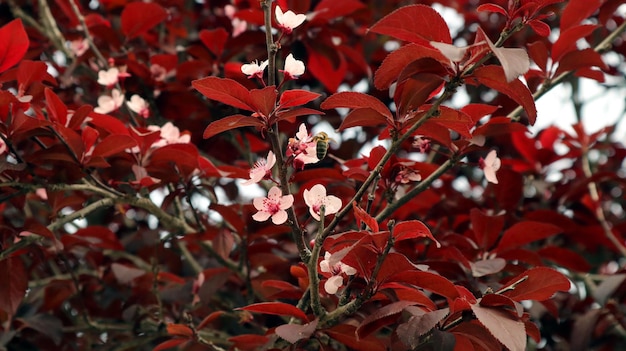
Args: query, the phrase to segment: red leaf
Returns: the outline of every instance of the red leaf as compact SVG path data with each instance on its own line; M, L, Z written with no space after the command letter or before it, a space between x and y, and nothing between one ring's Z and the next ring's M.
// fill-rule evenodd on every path
M484 66L479 68L474 72L473 77L478 82L490 88L498 91L506 95L522 106L527 112L530 124L534 125L537 117L537 113L533 97L527 87L517 79L510 82L506 82L504 72L502 68L498 66ZM470 78L467 82L471 82Z
M402 7L396 10L383 18L371 27L370 31L376 33L390 36L400 40L424 44L432 41L443 42L448 44L452 43L449 29L446 23L439 13L429 6L419 4Z
M341 108L349 108L353 109L362 108L370 108L391 121L393 120L392 114L387 106L375 97L366 94L355 92L340 92L329 97L319 106L324 109Z
M588 272L591 268L590 264L585 259L585 257L569 249L556 246L546 246L536 252L545 260L548 260L554 262L563 267L574 271L583 272Z
M369 336L366 338L358 339L356 335L356 327L346 324L341 324L325 331L330 337L336 340L341 344L347 346L349 349L357 351L384 351L388 349L383 343L383 342L374 336Z
M413 285L433 292L445 297L451 301L460 296L453 283L441 276L434 273L418 271L410 271L399 273L389 278L387 281L392 282L400 282Z
M192 86L207 98L218 101L231 106L245 110L251 111L255 110L250 98L250 92L242 85L231 79L215 77L208 77L201 79L192 81Z
M203 138L207 139L222 132L241 127L253 126L259 128L263 128L264 124L261 120L254 117L241 115L235 115L231 116L228 116L213 122L207 126L203 134Z
M602 5L602 0L569 0L566 4L561 16L560 23L561 30L564 31L569 28L578 24L591 15Z
M397 224L393 229L393 236L395 241L399 241L417 238L428 238L436 243L437 247L441 247L440 243L434 238L431 232L427 226L422 222L418 220L412 220L408 221L404 221Z
M12 256L0 261L0 280L3 284L0 284L0 309L9 315L15 315L15 314L25 295L28 284L28 276L24 264L19 256Z
M169 335L187 338L192 338L194 333L192 329L185 325L180 324L168 323L166 329L167 327L167 332Z
M318 22L323 22L321 23L327 22L332 19L343 17L365 7L363 3L357 0L344 0L340 1L332 0L323 0L318 4L317 4L314 10L315 15L311 21L315 23Z
M547 70L548 54L548 49L543 41L536 41L527 45L528 54L535 64L536 63L544 74Z
M243 335L239 335L229 338L228 341L234 343L233 347L236 349L245 351L249 350L254 351L258 350L270 340L267 336L252 334L245 334Z
M38 82L45 81L50 83L56 86L56 79L50 75L47 71L48 67L45 62L40 61L22 60L18 66L16 76L18 84L22 85L21 89L27 90L34 82Z
M500 252L512 248L518 248L528 243L539 240L544 239L562 232L560 227L547 223L532 221L526 221L522 222L518 222L505 231L494 252Z
M443 79L440 75L431 73L419 73L401 82L399 82L394 95L394 100L398 108L398 116L403 116L411 111L416 110L424 104L438 88L442 87Z
M219 58L222 54L227 40L230 34L223 28L216 28L218 29L210 30L204 29L199 32L199 37L202 42L215 56Z
M226 223L234 228L236 232L240 234L245 233L245 225L244 220L238 212L230 206L227 206L214 203L210 204L209 209L215 211L221 215Z
M568 291L570 288L570 281L562 274L550 268L544 267L536 267L508 280L508 283L500 289L503 295L507 296L515 301L532 300L542 301L550 298L558 291Z
M237 310L244 310L254 312L276 315L287 316L291 316L300 319L304 321L308 321L306 314L301 310L294 306L286 303L278 302L265 302L263 303L258 303L239 308Z
M423 58L431 58L445 64L450 61L438 50L425 46L412 44L408 44L390 53L383 61L375 74L374 81L374 85L381 90L387 89L398 77L405 67L407 67L410 63Z
M307 64L307 68L315 78L317 78L331 93L335 93L346 75L347 69L347 64L343 55L336 51L336 49L327 47L322 45L317 45L320 47L311 47L307 45L307 52L309 56ZM321 53L327 50L332 50L333 54L337 56L335 62L328 56Z
M21 60L27 52L29 45L29 39L22 23L21 19L16 19L0 28L0 73L10 68Z
M524 132L528 129L522 124L513 122L510 118L504 117L491 117L488 122L476 128L473 133L474 136L481 135L487 137L506 134L508 135L513 134L513 135L520 134L519 132Z
M363 222L370 228L372 232L377 232L379 231L379 227L377 221L370 215L364 210L357 205L355 200L355 202L353 202L353 208L355 212L355 216L357 220L357 226L361 228L361 222Z
M188 341L188 339L184 339L176 338L174 339L168 340L161 343L156 346L151 350L154 351L161 351L170 350L178 346L179 345Z
M137 141L130 136L126 135L109 135L96 145L93 152L93 156L108 157L124 151L124 150L132 148L137 146Z
M161 6L156 3L133 2L126 5L121 14L121 24L122 30L128 39L132 39L143 34L149 30L167 19L168 15L166 10Z
M558 38L554 43L551 50L551 56L553 61L556 62L560 61L564 54L577 49L576 42L580 39L585 37L591 34L599 26L590 24L580 25L568 29L563 31Z
M296 89L291 89L293 90L288 90L282 93L280 99L279 104L279 108L282 109L303 105L318 98L321 94L314 93L306 90Z
M532 20L528 22L528 25L539 35L544 37L548 37L550 35L551 31L550 26L543 22L538 20Z
M349 113L343 120L338 130L339 131L345 130L345 129L358 126L377 126L383 124L389 124L390 122L387 118L376 111L370 108L357 108Z
M365 318L357 328L356 333L359 338L363 338L371 334L380 328L387 325L395 323L395 321L400 313L407 307L416 304L412 301L396 301L375 310Z
M450 313L448 308L441 309L424 313L420 315L414 315L405 323L398 326L397 333L403 343L412 348L414 348L420 343L422 334L423 336L430 331Z
M507 17L508 18L509 16L505 9L498 5L494 4L483 4L479 6L476 9L477 12L492 12L499 13Z
M471 305L471 308L480 323L499 341L511 351L524 351L526 348L526 335L523 321L513 319L509 313L494 308L486 307L479 305Z
M295 108L290 110L284 111L280 111L276 113L277 119L276 117L276 122L286 120L292 122L290 123L295 123L295 117L314 114L319 115L324 115L324 113L320 111L314 109L306 108Z
M216 320L221 316L227 313L228 312L224 311L219 310L211 313L206 317L196 326L196 330L200 330L202 329L212 322Z
M489 216L485 214L477 208L473 208L470 213L470 219L475 239L478 246L484 250L489 250L495 243L502 229L503 229L505 220L504 215L493 216Z
M471 138L470 130L474 124L472 118L463 112L444 106L440 106L438 115L428 120L424 125L431 124L436 124L442 126L446 128L454 131L467 138Z
M564 55L559 62L559 65L555 73L555 77L566 72L584 68L597 67L603 69L607 69L607 67L599 53L590 48L582 50L570 52Z
M303 339L308 339L316 330L319 319L316 319L311 322L303 325L297 324L289 324L278 326L275 330L276 335L280 337L293 344Z
M55 93L51 89L46 87L44 91L45 96L46 100L47 111L49 115L51 120L55 121L65 126L67 121L67 117L68 111L67 107Z
M262 89L254 89L250 91L250 101L255 108L255 112L259 113L262 116L269 117L275 109L276 105L277 92L275 86L269 86Z

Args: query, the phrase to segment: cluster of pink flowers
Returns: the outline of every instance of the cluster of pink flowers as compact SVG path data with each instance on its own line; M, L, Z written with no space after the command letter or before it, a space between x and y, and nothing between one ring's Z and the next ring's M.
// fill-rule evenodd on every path
M120 81L120 80L130 76L124 69L120 69L116 67L112 67L107 70L102 70L98 72L98 83L110 89L112 88L111 95L102 95L97 99L98 105L94 110L96 113L107 114L112 112L118 109L126 102L127 107L132 111L144 118L148 118L150 115L149 105L141 96L134 94L127 102L124 95L119 89L113 87L117 85Z

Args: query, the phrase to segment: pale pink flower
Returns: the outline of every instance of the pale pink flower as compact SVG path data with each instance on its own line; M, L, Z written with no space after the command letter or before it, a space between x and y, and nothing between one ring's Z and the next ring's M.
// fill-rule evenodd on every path
M338 262L331 266L330 262L331 260L331 254L328 252L326 252L324 258L320 263L320 271L324 273L328 273L332 274L332 277L328 278L324 285L325 291L329 294L336 294L338 290L343 284L343 278L342 273L351 276L357 273L356 269L348 265L341 262Z
M7 145L6 144L2 138L0 138L0 155L4 153L7 149Z
M294 58L293 54L289 54L285 59L285 63L284 70L279 70L285 74L285 79L288 80L296 79L305 72L305 66L303 62Z
M86 39L77 39L79 40L74 40L70 42L69 47L76 57L79 57L83 55L89 48L88 40Z
M395 180L396 183L402 184L406 184L413 181L420 181L421 179L421 175L415 170L406 166L400 166L400 169L396 175Z
M304 123L299 126L299 130L296 134L296 138L289 138L288 147L286 153L287 157L294 157L294 168L303 168L305 164L310 164L319 162L316 149L317 142L313 138L308 132Z
M484 172L485 177L487 181L498 185L498 181L496 175L496 171L498 171L501 165L501 160L497 156L497 152L494 150L490 151L485 159L481 158L479 161L479 163Z
M237 10L233 5L227 4L224 8L225 15L231 20L231 24L233 28L232 31L232 38L236 37L246 31L247 27L247 22L238 18L234 16Z
M98 106L93 110L97 113L106 114L116 110L123 104L124 100L124 95L117 89L113 89L111 96L103 95L98 98Z
M267 158L261 158L256 162L254 167L250 170L249 174L251 179L241 184L246 185L257 183L267 176L271 176L271 170L275 163L276 163L276 159L275 154L271 151L269 151Z
M97 82L102 85L109 87L111 87L118 83L120 71L117 67L113 67L109 69L105 71L106 70L100 70L98 73L98 80Z
M283 14L281 7L276 5L275 12L275 17L280 29L284 31L286 34L290 34L293 30L295 28L301 25L306 19L306 15L302 14L298 14L296 15L293 11L289 10Z
M413 147L419 149L420 152L423 153L429 152L431 148L431 144L430 139L420 136L415 136L412 145Z
M332 195L326 196L327 190L322 184L317 184L310 189L304 190L303 195L306 204L309 208L310 213L312 217L319 221L320 219L320 211L322 206L324 206L324 216L336 213L341 209L342 201L337 197Z
M282 196L282 190L276 186L275 186L270 189L267 197L265 198L260 197L253 200L253 205L259 211L252 216L254 220L261 222L265 221L271 217L274 224L279 225L284 223L288 218L287 213L285 210L289 208L293 205L294 199L293 195Z
M179 129L170 122L168 122L161 127L152 125L147 127L148 130L155 131L160 131L160 135L161 139L150 146L153 148L158 148L166 145L173 144L185 144L190 142L190 134L181 134Z
M243 64L241 68L242 73L248 75L248 78L257 78L262 79L263 77L264 71L268 64L268 60L263 61L259 66L258 61L255 60L255 61L248 64Z
M126 103L130 110L131 110L138 114L144 118L148 118L150 116L150 112L148 103L142 98L139 95L135 94L133 96L132 94L130 101L127 101Z

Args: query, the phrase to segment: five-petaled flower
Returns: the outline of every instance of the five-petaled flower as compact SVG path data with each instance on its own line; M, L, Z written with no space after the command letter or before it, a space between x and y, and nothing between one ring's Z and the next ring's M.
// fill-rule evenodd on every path
M111 95L112 96L103 95L98 98L98 107L94 108L94 112L102 114L106 114L116 110L123 104L124 100L124 95L117 89L113 89Z
M331 195L326 195L327 192L325 187L321 184L317 184L310 189L304 190L303 195L306 204L309 208L309 211L313 218L319 221L321 219L320 214L322 205L324 207L324 216L336 213L341 209L342 201L338 197Z
M253 203L254 207L259 211L252 216L254 220L261 222L265 221L271 217L274 224L279 225L284 223L288 218L286 210L293 205L294 199L293 195L282 196L282 190L276 186L275 186L270 189L267 198L262 197L254 198Z
M275 17L280 29L286 34L290 34L293 30L295 28L302 24L306 19L306 15L302 14L298 14L296 15L293 11L289 10L283 14L281 7L276 5L275 12Z
M294 58L293 54L289 54L285 60L284 70L280 70L280 72L283 72L285 76L285 80L291 80L296 79L305 72L305 66L303 62Z
M131 110L138 114L142 117L144 118L148 118L150 116L150 112L148 103L142 98L139 95L136 94L132 95L130 101L127 101L126 103L130 110Z
M160 135L161 139L155 142L150 146L153 148L158 148L166 145L173 144L185 144L189 143L191 138L190 134L186 133L180 133L180 130L174 125L170 122L168 122L161 127L155 125L151 125L147 127L148 130L153 131L160 131Z
M247 77L251 79L253 78L257 78L262 79L264 71L268 64L268 60L263 61L261 64L258 64L258 61L255 60L255 61L248 64L243 64L241 68L242 73L243 73L249 76Z
M130 76L130 74L120 71L116 66L106 70L102 70L98 72L98 78L97 82L102 85L107 86L107 88L110 88L117 84L120 78L125 78Z
M266 177L271 175L271 170L276 162L276 158L275 154L271 151L269 151L267 158L261 158L257 160L254 167L250 170L249 175L250 173L250 179L241 184L246 185L257 183Z
M487 181L498 185L498 181L496 175L496 171L498 171L501 165L501 160L497 156L497 152L494 150L490 151L485 159L480 158L479 163L484 172L485 177Z
M340 261L332 265L330 263L332 255L328 252L326 252L324 258L320 263L320 271L324 273L330 273L332 276L327 279L324 285L325 291L329 294L336 294L338 290L343 284L343 278L342 273L351 276L357 273L356 269Z
M310 164L319 162L317 155L317 142L309 135L304 122L299 126L299 130L296 134L296 138L290 138L288 144L286 155L288 157L294 157L293 164L296 169L303 169L305 164Z

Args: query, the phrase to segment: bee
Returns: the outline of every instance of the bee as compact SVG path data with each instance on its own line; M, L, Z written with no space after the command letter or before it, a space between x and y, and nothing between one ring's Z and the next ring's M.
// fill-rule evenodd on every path
M327 135L328 134L324 132L320 132L314 136L313 139L316 143L316 153L317 157L320 161L326 156L330 140L331 141L335 141Z

